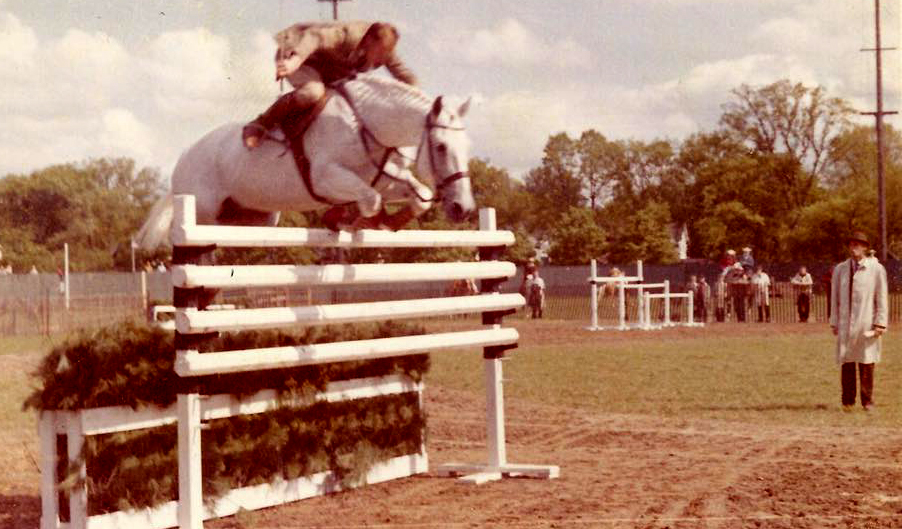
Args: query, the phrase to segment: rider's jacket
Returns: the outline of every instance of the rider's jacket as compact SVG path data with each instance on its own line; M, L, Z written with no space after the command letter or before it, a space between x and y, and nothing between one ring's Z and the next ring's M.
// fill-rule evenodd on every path
M350 22L324 22L295 24L277 33L275 38L281 52L289 50L294 51L301 59L303 64L317 70L327 84L349 76L362 70L355 58L354 53L364 35L373 23L364 21L352 21ZM418 84L413 73L401 60L393 50L384 64L375 66L385 66L396 79L409 84Z

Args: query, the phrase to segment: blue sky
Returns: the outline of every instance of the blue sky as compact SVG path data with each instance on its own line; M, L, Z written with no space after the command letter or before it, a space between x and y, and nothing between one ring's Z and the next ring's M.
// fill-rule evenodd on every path
M547 136L562 131L575 135L591 127L613 139L681 138L714 127L731 90L743 83L759 86L784 78L825 87L830 95L846 98L861 110L873 110L873 55L858 50L873 45L873 1L859 0L354 0L340 3L341 18L393 21L403 31L398 51L420 77L425 92L463 98L472 95L477 103L468 118L475 154L520 176L539 163ZM27 172L53 163L82 160L97 156L128 156L168 173L182 149L222 122L250 120L279 94L273 79L271 34L296 21L329 19L332 6L311 0L250 0L239 2L192 0L0 0L0 174ZM885 106L899 108L900 51L885 53ZM901 14L896 2L883 2L884 46L897 46Z

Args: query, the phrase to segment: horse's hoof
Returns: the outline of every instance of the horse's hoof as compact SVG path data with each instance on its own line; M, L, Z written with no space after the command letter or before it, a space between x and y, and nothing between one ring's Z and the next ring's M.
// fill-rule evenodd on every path
M340 206L335 206L326 211L322 216L322 222L329 230L336 231L341 231L348 223L347 214L344 208Z

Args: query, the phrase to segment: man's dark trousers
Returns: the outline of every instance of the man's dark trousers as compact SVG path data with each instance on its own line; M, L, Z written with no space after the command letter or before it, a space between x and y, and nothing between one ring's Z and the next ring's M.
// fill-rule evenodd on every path
M858 367L858 373L860 380L861 405L866 407L873 404L873 387L874 363L867 364L851 362L842 363L841 370L842 394L842 404L848 406L854 405L856 400L856 364Z

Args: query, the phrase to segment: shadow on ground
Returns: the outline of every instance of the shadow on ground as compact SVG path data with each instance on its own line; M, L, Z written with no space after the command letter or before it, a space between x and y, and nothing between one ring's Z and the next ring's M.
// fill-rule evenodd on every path
M0 495L0 529L16 529L34 527L40 527L40 520L41 504L39 495Z

